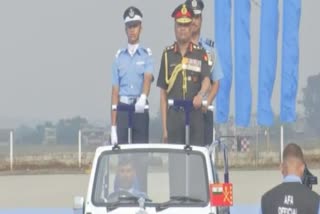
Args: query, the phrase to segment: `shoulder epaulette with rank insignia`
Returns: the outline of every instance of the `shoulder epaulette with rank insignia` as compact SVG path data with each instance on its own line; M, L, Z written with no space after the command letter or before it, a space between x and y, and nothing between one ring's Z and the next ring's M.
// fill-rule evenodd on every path
M148 48L146 49L149 56L152 56L152 52L150 48Z
M174 49L174 45L173 45L166 47L165 50L170 50Z
M194 44L193 45L194 50L195 49L199 49L200 51L201 47L201 46Z
M152 56L152 52L150 48L142 48L144 52L145 51L149 56Z
M207 45L213 48L214 46L214 41L210 39L206 39L205 42Z
M116 54L115 57L118 58L120 54L123 50L124 49L119 49Z

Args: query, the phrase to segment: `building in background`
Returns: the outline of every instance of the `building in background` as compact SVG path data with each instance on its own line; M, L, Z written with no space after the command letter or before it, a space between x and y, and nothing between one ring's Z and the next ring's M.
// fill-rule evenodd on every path
M86 145L102 145L106 143L109 139L110 132L105 129L106 128L96 127L86 127L81 130L82 136L82 143Z
M57 142L57 132L55 127L45 127L44 130L44 135L42 143L43 144L47 145L48 144L56 144Z

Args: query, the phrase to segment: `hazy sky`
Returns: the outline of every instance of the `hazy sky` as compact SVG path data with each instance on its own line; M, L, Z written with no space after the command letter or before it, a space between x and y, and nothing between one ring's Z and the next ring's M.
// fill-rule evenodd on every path
M80 115L91 120L109 124L109 111L111 88L111 65L117 49L126 45L126 39L122 17L124 10L129 6L134 5L142 10L144 17L141 41L143 45L152 49L155 60L155 77L158 76L160 58L163 48L174 42L173 25L173 20L170 15L175 6L184 1L178 0L121 0L117 1L109 0L90 1L86 0L0 0L0 118L28 120L55 120ZM300 62L299 97L301 96L301 88L305 87L307 76L319 73L318 65L320 48L320 30L318 26L320 1L316 0L302 0L302 11L300 41ZM260 8L253 3L251 21L253 112L256 112L257 88L259 25ZM202 33L205 37L214 38L213 17L213 1L204 0L205 5L203 29ZM159 91L154 82L150 97L151 103L151 114L155 115L159 108ZM279 112L279 96L280 70L278 69L277 77L273 97L273 107L275 112ZM233 112L234 97L230 98ZM279 50L278 68L280 63L281 50ZM282 36L280 31L279 38L279 48Z

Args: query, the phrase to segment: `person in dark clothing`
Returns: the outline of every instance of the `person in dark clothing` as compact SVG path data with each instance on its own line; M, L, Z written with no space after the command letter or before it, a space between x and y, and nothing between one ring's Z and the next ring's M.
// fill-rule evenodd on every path
M303 175L305 167L305 164L302 150L297 144L291 143L286 146L283 152L283 162L281 165L281 171L284 178L283 183L275 187L267 192L262 196L261 203L261 214L320 214L320 209L319 211L320 203L320 196L316 193L309 189L307 186L303 185L301 179Z

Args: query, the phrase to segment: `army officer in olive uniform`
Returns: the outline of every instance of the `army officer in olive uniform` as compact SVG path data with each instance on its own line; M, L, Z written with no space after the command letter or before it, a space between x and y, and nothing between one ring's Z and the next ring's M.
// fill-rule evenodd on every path
M191 25L194 14L192 8L183 3L177 7L171 15L175 20L174 26L176 39L175 43L164 50L162 57L159 75L157 81L157 85L161 90L160 99L162 119L163 137L163 141L168 143L181 144L185 144L185 113L183 108L179 108L172 106L168 107L168 99L192 100L194 109L192 111L190 117L190 144L204 146L204 121L201 110L201 105L204 97L210 86L210 74L211 68L208 56L205 50L201 47L191 42L192 34L192 30Z

